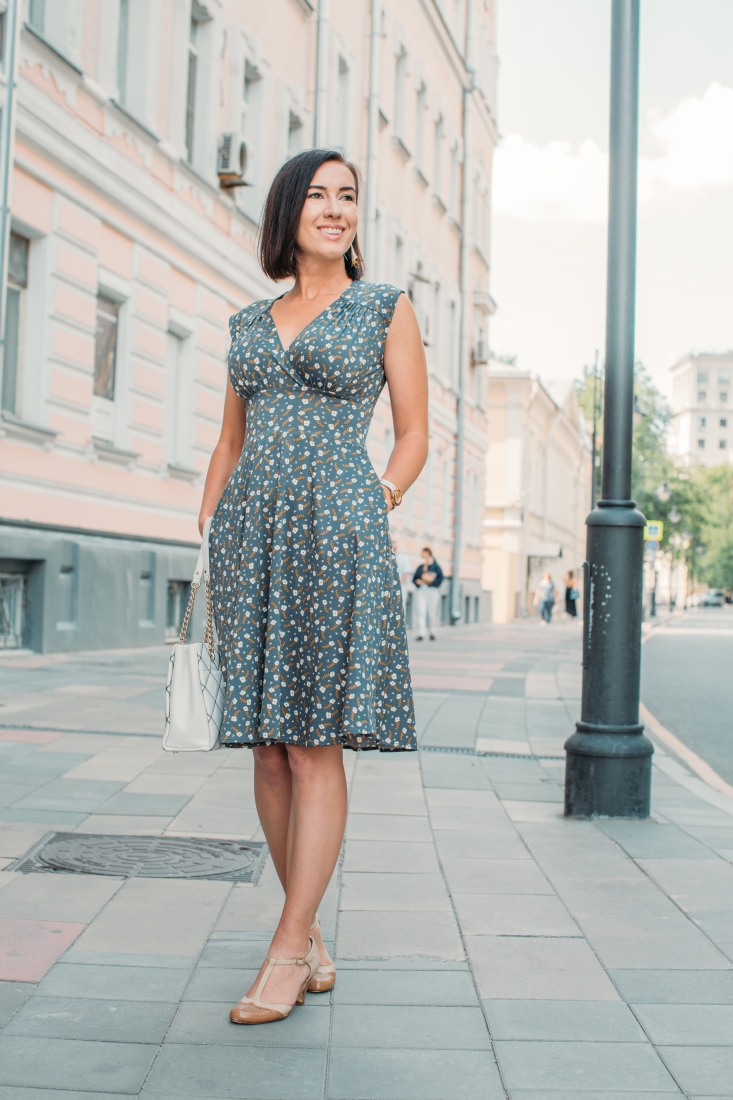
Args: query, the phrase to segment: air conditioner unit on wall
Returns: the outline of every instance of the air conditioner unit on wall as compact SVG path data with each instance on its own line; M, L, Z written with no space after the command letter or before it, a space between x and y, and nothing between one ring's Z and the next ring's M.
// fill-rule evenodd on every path
M247 167L247 146L244 137L238 133L231 132L222 134L218 150L217 163L217 173L219 177L221 188L228 189L243 186L252 186L244 180Z

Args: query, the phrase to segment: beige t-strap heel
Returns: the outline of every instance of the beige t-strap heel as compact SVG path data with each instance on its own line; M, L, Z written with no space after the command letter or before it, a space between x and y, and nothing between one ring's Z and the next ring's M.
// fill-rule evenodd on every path
M274 966L294 965L299 966L306 964L309 969L308 975L302 983L295 1004L302 1005L305 1001L305 994L309 983L318 968L319 954L313 940L309 938L309 950L307 955L300 958L282 960L273 958L268 954L266 958L267 964L265 971L258 985L254 997L244 998L230 1011L230 1021L237 1024L261 1024L283 1020L290 1014L294 1005L286 1004L265 1003L260 999Z
M308 992L317 993L323 993L328 992L334 987L336 979L336 967L334 962L323 965L319 964L316 972L309 981L307 986ZM310 931L320 928L320 921L317 913L315 920L311 926Z

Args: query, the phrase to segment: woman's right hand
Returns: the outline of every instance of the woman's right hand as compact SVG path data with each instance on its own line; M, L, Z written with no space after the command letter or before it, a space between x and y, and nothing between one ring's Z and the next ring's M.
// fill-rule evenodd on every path
M206 520L212 517L206 511L202 510L200 514L198 524L199 528L199 532L203 537L203 531Z

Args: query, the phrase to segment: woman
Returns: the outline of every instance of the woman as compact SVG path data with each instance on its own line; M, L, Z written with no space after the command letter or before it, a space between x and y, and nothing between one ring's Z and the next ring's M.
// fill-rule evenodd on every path
M419 475L427 456L427 376L421 334L409 300L394 287L362 283L363 263L357 239L359 181L356 169L337 152L313 149L289 160L278 173L268 194L259 244L260 264L273 280L295 279L294 287L279 297L249 305L229 321L232 339L222 432L209 466L200 518L201 527L211 515L212 594L227 686L222 745L253 748L256 805L273 861L285 891L283 912L258 978L229 1016L235 1023L256 1024L283 1019L307 991L324 992L334 986L335 969L321 938L316 910L332 875L342 843L347 807L342 748L412 751L416 746L403 610L387 515ZM388 384L396 441L381 482L370 464L364 444L373 409L386 380Z
M433 556L430 548L426 547L421 551L422 562L417 568L412 581L416 587L417 619L417 631L416 640L423 640L425 632L427 628L431 640L435 640L440 604L440 597L439 588L443 581L443 573Z
M552 619L552 614L556 598L556 591L550 572L545 572L536 592L534 599L534 605L539 607L541 618L541 625L547 625L551 623Z
M575 620L577 613L576 601L578 597L578 591L575 584L574 571L568 571L564 578L565 592L565 616Z

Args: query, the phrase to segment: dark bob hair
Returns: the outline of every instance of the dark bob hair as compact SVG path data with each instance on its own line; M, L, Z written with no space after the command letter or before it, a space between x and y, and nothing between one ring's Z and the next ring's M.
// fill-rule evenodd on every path
M258 258L264 273L274 281L297 277L297 237L300 218L311 181L322 164L332 161L344 164L353 174L357 201L359 193L360 177L358 169L337 150L315 149L296 154L282 166L272 183L267 198L258 243ZM361 280L365 269L357 237L343 258L347 275L354 281Z

